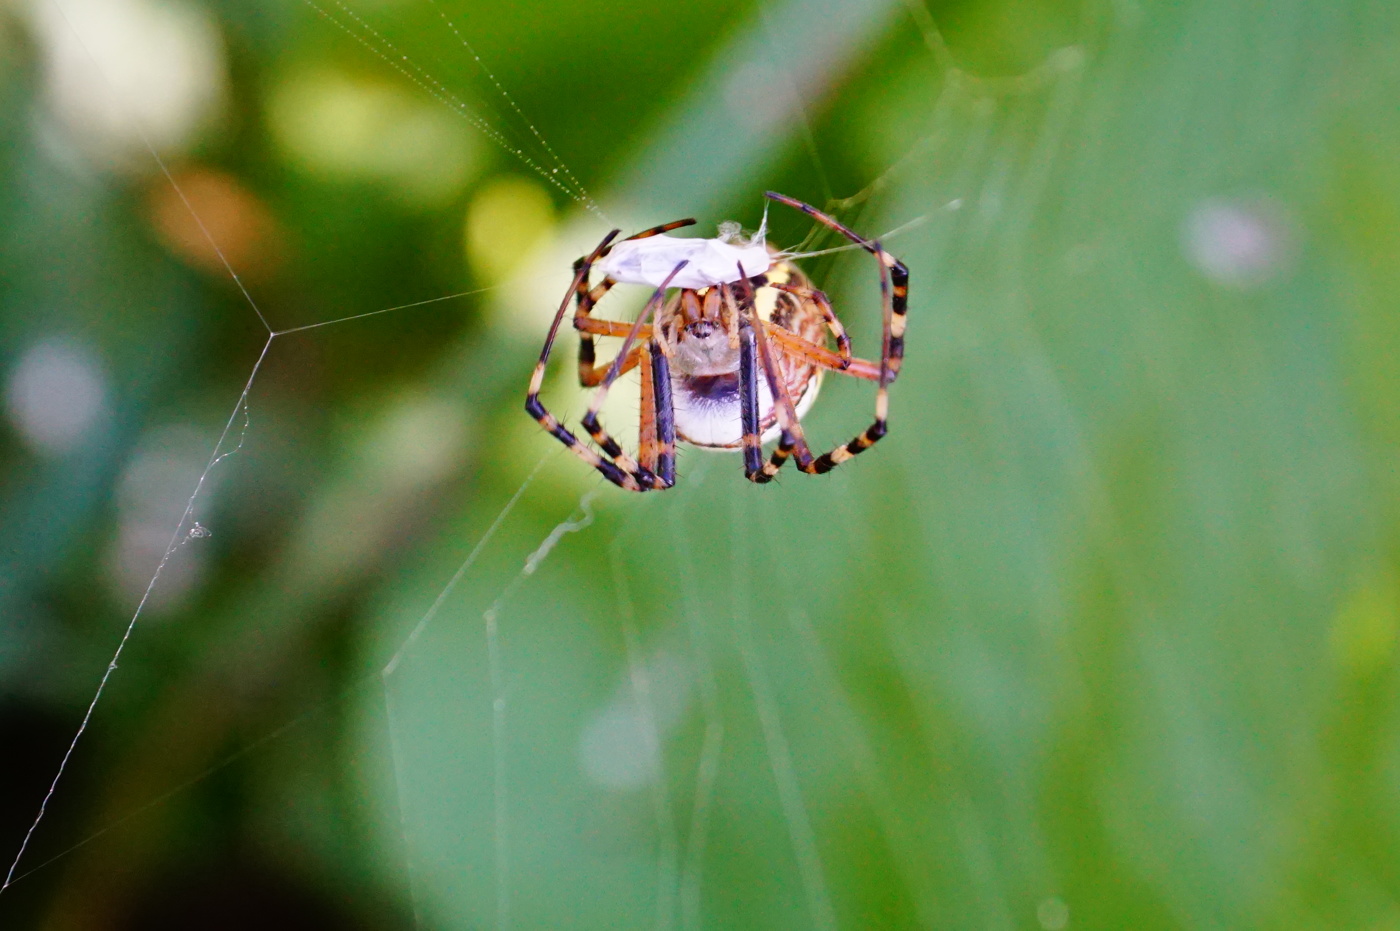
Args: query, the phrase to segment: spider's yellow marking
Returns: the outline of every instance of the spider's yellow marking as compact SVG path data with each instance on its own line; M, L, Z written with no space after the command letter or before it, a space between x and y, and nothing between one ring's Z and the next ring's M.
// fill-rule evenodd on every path
M765 322L771 322L773 315L777 308L779 296L782 292L775 288L765 286L755 290L754 303L759 319ZM792 281L794 277L793 268L788 262L783 261L773 264L766 274L769 284L786 284Z

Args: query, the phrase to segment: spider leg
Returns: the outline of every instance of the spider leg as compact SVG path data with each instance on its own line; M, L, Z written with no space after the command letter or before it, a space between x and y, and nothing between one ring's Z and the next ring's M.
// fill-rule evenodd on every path
M582 333L598 336L606 336L624 338L630 334L633 324L620 321L589 317L587 318L575 318L575 328ZM653 328L649 325L645 325L638 331L638 341L643 342L649 341L653 335Z
M763 465L761 439L759 431L759 394L757 382L757 353L755 332L746 319L740 324L738 332L740 345L739 382L740 408L745 475L752 481L765 482L771 479L762 476Z
M640 403L638 448L638 462L644 468L656 472L659 452L656 413L655 389L651 356L649 352L644 351L639 354L640 378ZM647 348L638 346L633 352Z
M659 302L664 291L659 289L633 325L620 350L596 389L589 407L580 422L601 449L626 471L635 473L640 471L638 463L625 453L618 442L602 427L598 416L612 385L622 372L626 361L634 355L632 345L640 328Z
M589 287L589 274L592 264L608 254L612 249L611 244L596 254L579 258L573 265L576 276L574 287L576 309L573 326L581 332L578 353L578 366L581 384L585 387L595 387L605 368L595 369L596 352L591 330L585 329L582 323L590 318L591 311L616 283L612 278L606 277L597 286ZM645 239L696 223L695 218L687 218L659 225L633 235L622 241ZM626 335L626 329L620 335Z
M790 455L795 454L800 467L805 471L814 458L808 445L787 386L772 357L755 302L752 284L740 264L738 285L744 289L743 304L748 310L750 319L743 322L754 333L758 361L769 386L776 417L782 431L783 439L768 465L756 473L748 473L749 458L747 434L745 437L746 455L746 473L751 480L760 483L769 481ZM759 445L761 438L757 433L757 389L755 376L752 394L754 406L755 446ZM741 388L744 380L744 369L741 343ZM733 300L726 288L726 299Z
M673 487L676 477L676 428L674 406L668 359L659 345L653 342L649 346L648 356L651 368L652 404L651 412L655 421L656 447L656 463L653 469L665 488Z
M625 470L580 442L540 401L539 395L551 350L572 297L591 264L605 251L620 231L613 229L580 265L575 274L575 279L553 320L527 390L525 409L547 431L583 461L593 467L606 479L624 489L641 492L651 488L655 477L650 473L637 470ZM624 348L612 367L620 369L628 347Z
M608 364L593 367L583 366L579 374L579 379L582 387L598 387L612 368L612 360ZM642 346L634 346L624 360L619 375L625 374L642 363L644 353Z
M629 241L649 238L656 235L666 233L676 229L693 225L698 221L694 218L685 218L658 225L627 237L623 241Z
M764 321L763 326L766 335L786 354L829 370L870 381L879 382L881 367L879 362L852 356L848 361L824 346L818 345L779 325Z
M574 318L574 328L580 331L577 361L580 382L585 388L595 385L599 382L590 379L595 370L596 354L595 344L592 335L581 328L580 324L588 319L593 307L615 283L611 278L606 278L597 286L591 289L588 285L588 269L584 265L584 260L580 259L575 264L576 281L575 290L576 311Z
M851 343L843 325L837 317L825 293L819 290L800 287L784 283L778 283L769 281L767 286L792 295L798 299L810 303L818 308L837 343L839 356L847 365L851 360Z
M668 360L657 345L652 344L640 356L641 404L639 438L639 461L642 467L655 473L667 488L675 483L675 418Z
M623 451L620 445L601 425L598 415L613 383L621 373L625 359L630 357L633 344L646 320L661 305L671 281L688 263L682 260L672 271L657 289L633 326L602 382L598 387L587 411L580 422L605 454L609 456L624 470L637 476L645 486L666 488L671 486L650 470L642 467ZM656 399L663 401L666 413L670 415L670 396L669 367L662 352L652 352L650 363L652 371L652 392ZM674 476L674 418L667 416L664 423L658 418L658 462L671 470ZM671 433L667 450L667 439L662 435L669 425ZM660 375L665 375L664 385L660 384ZM659 348L654 340L649 346ZM662 359L662 364L657 364L657 358Z
M805 213L829 228L841 234L876 257L881 267L881 287L884 310L885 343L882 354L882 369L887 369L886 384L896 378L902 363L906 322L909 275L907 267L900 261L881 247L878 241L868 240L816 208L790 197L774 192L766 192L765 197Z
M790 456L795 456L799 469L810 471L814 459L785 380L781 375L772 356L766 336L756 339L763 371L769 385L777 420L781 428L781 441L763 471L765 478L752 480L763 482L770 481ZM755 311L754 320L759 320Z
M792 435L782 430L778 445L764 467L764 471L768 478L762 481L770 481L789 459L795 447L796 442Z
M739 329L740 351L739 386L745 475L750 481L761 484L771 482L791 454L796 442L791 433L786 430L782 431L779 445L767 463L763 461L762 440L759 428L758 338L749 321L744 320Z
M877 390L875 419L867 429L846 443L808 463L799 458L798 464L803 471L816 474L827 472L873 445L887 433L888 403L888 384L897 377L903 356L909 274L903 263L884 250L877 241L867 240L826 214L807 204L774 192L766 192L765 197L806 213L824 225L860 245L877 259L880 267L883 316L883 338Z

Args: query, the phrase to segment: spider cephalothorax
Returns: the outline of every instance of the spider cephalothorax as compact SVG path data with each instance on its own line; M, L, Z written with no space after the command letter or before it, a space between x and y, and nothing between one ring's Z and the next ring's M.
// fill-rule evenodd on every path
M526 410L547 430L616 485L637 492L674 486L676 439L714 449L743 449L746 475L752 482L769 482L790 456L804 473L823 473L874 444L887 430L887 386L897 376L902 358L908 279L907 268L873 241L866 240L825 214L792 198L770 192L765 196L806 213L869 251L880 263L884 316L883 344L879 363L852 357L849 339L825 295L788 259L757 237L747 241L728 227L715 239L677 239L663 234L695 222L692 218L658 226L613 244L620 231L615 229L588 255L575 262L575 279L551 326L527 393ZM812 456L800 422L814 400L826 369L877 382L876 421L850 441L821 456ZM574 327L580 332L579 373L581 385L598 389L582 422L599 449L586 447L545 408L538 398L551 348L571 299L575 302ZM635 460L600 425L597 415L615 378L635 367L641 370L640 442ZM637 320L630 324L591 317L594 306L616 283L649 285L657 289ZM623 346L609 365L595 366L594 336L623 337ZM765 464L761 444L775 437L780 443ZM598 285L589 284L595 266L605 275Z

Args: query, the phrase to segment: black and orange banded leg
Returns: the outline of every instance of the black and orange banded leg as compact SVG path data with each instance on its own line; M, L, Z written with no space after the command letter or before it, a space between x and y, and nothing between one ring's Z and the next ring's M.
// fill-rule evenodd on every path
M874 382L880 381L881 363L853 356L847 359L825 347L812 342L781 326L765 321L762 326L769 339L786 355L823 368L853 377Z
M765 335L757 340L760 368L769 386L773 402L775 416L781 431L780 442L761 472L761 477L750 476L751 480L760 483L771 481L790 457L795 457L799 467L804 471L811 471L810 466L815 461L795 409L795 405L782 374L778 369Z
M879 242L870 242L865 245L880 262L882 302L885 310L884 319L883 347L877 392L875 418L869 427L846 443L817 458L809 470L815 474L825 473L869 448L885 436L888 430L888 384L897 377L903 356L905 317L907 310L908 272L904 265L880 247Z
M657 343L653 342L647 348L650 362L651 386L651 408L649 412L655 421L656 444L656 463L654 469L664 488L673 487L676 479L676 427L673 394L669 368L669 361Z
M739 394L745 476L752 481L763 484L772 478L763 476L763 456L759 423L758 362L755 331L746 319L739 326L740 355L739 368Z
M581 384L585 387L594 387L606 368L602 367L595 369L596 351L593 335L581 326L581 321L589 319L592 310L616 283L612 278L605 278L598 285L590 287L589 281L592 264L608 254L611 250L611 245L595 255L580 257L573 265L576 276L574 288L576 309L573 324L579 331L578 367ZM697 221L693 218L686 218L647 229L621 241L627 241L648 238L691 225ZM586 380L591 373L594 380Z
M581 368L579 378L581 387L589 388L599 386L611 370L614 359L606 364L590 368ZM639 365L644 353L644 346L634 346L625 358L618 375L626 374Z
M781 431L779 442L764 469L765 474L769 477L765 480L771 480L789 459L795 447L796 442L793 436L785 431Z
M623 451L620 445L602 426L598 416L612 385L622 372L626 360L632 357L634 343L649 317L660 308L671 280L688 264L682 260L672 271L657 289L635 322L602 382L597 389L587 411L580 421L598 446L622 469L638 477L639 481L647 487L669 487L650 470L642 466ZM655 383L656 363L654 354L651 359L653 374L653 394L656 389ZM663 371L669 372L668 366L662 366ZM669 373L666 388L669 394Z
M733 288L721 286L721 295L731 313L740 318L740 358L739 379L741 410L742 443L745 457L745 474L749 480L759 484L771 481L788 457L795 451L800 461L812 460L786 384L776 369L755 304L752 283L740 265L740 275ZM759 394L758 379L760 371L769 386L775 414L782 432L782 442L767 464L763 465L758 410ZM747 311L747 318L740 316L739 303ZM741 292L736 302L734 290Z
M851 343L843 325L837 317L825 293L819 290L799 287L790 284L769 282L767 286L792 295L799 300L810 303L818 308L838 346L838 355L848 366L852 358Z
M759 355L758 338L749 322L745 321L740 330L740 353L739 386L743 437L742 442L746 478L758 485L771 482L791 455L796 443L792 433L782 429L779 445L767 462L763 460L759 413Z
M641 466L653 472L657 470L658 449L655 410L656 410L651 360L651 353L643 351L640 356L639 369L640 410L639 415L638 450L638 461Z
M606 479L624 489L641 492L656 487L656 476L648 470L633 469L627 470L585 445L544 406L539 397L549 357L560 326L579 283L586 275L592 264L604 253L621 230L612 230L589 256L585 258L576 272L574 281L555 315L530 381L525 402L525 410L548 432L563 444L580 459L598 471ZM624 346L612 368L620 369L630 347Z
M903 357L909 275L904 264L882 248L878 241L867 240L833 218L811 206L781 194L766 192L765 197L801 211L870 252L879 261L883 315L883 339L877 393L875 419L867 429L849 441L810 462L798 461L799 468L806 472L817 474L827 472L873 445L887 433L888 407L888 386L898 375Z
M615 283L611 278L606 278L597 286L589 289L587 271L579 275L584 268L584 259L579 259L574 266L578 282L575 294L576 311L574 317L574 327L579 330L579 342L577 360L580 384L585 387L596 386L607 368L599 367L602 371L595 370L596 352L594 338L590 333L579 328L581 321L588 320L593 308Z

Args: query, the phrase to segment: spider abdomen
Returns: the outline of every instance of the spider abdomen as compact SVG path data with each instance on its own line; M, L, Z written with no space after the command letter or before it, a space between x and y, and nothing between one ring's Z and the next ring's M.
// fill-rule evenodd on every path
M671 378L677 438L696 446L714 449L736 449L742 445L743 435L740 401L739 375L737 371L715 375L691 375L673 374ZM764 443L774 439L779 431L771 393L766 383L761 378L758 383L759 419ZM789 385L799 417L804 416L815 400L821 380L819 371L800 385Z

